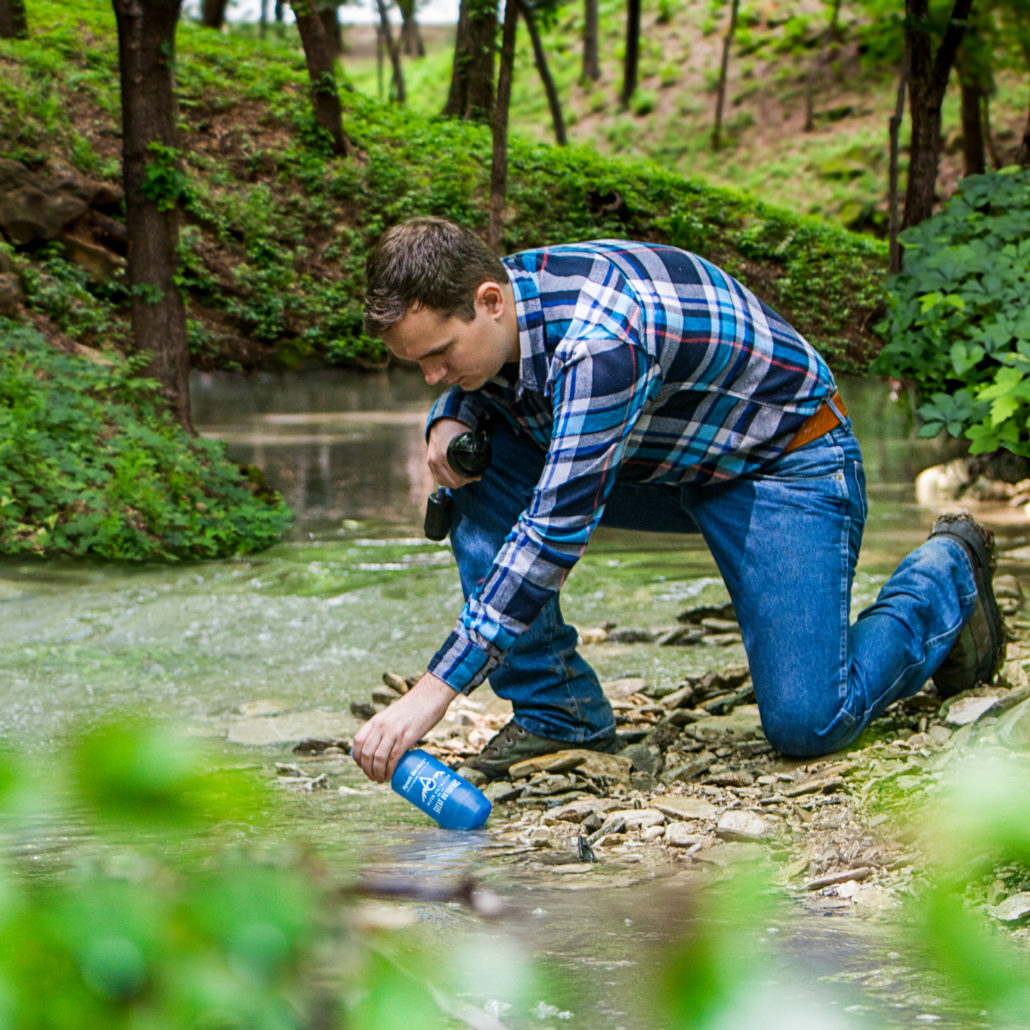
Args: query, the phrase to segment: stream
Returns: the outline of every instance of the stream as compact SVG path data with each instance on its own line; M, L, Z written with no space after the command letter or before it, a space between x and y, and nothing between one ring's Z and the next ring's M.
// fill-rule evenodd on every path
M203 434L226 440L232 458L258 465L295 511L290 539L257 556L191 565L130 567L78 562L0 561L0 735L42 755L66 733L102 723L125 711L166 718L212 743L227 767L252 768L274 781L276 762L291 762L291 742L303 737L350 737L360 724L348 707L367 698L385 670L416 674L446 635L462 602L449 549L421 537L421 517L431 484L423 467L423 423L433 395L417 375L404 372L352 374L319 372L277 376L195 375L193 415ZM361 871L440 883L471 873L503 896L515 914L501 923L488 923L456 904L407 903L408 933L428 944L445 940L454 995L510 1026L658 1030L647 1020L655 955L691 928L691 902L641 879L591 890L523 873L491 846L490 827L473 835L442 832L386 788L369 785L349 761L337 777L345 790L292 792L268 814L285 836L308 840L345 878ZM815 914L787 907L749 933L741 948L762 964L728 1027L978 1027L987 1024L954 1006L888 921ZM671 624L687 602L723 590L713 562L700 540L600 530L562 595L567 617L578 626ZM915 440L903 410L879 381L843 378L840 383L865 453L871 511L855 586L855 607L867 605L898 561L925 537L933 515L914 504L914 473L946 456L937 441ZM636 675L666 686L735 657L732 649L666 648L645 644L590 653L602 680ZM31 841L44 869L88 849L91 843L71 825L58 838ZM548 975L534 980L527 958ZM490 704L486 687L472 698Z

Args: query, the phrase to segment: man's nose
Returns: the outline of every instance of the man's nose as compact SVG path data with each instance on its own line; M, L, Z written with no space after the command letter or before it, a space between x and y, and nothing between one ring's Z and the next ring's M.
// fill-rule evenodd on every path
M423 375L427 384L432 386L441 381L445 374L445 368L442 363L423 363L422 368Z

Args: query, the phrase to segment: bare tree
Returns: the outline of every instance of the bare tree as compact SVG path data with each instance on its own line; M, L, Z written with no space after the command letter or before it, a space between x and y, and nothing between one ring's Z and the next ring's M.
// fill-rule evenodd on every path
M820 49L817 60L810 65L806 80L806 111L803 131L810 132L814 130L814 104L815 88L822 71L827 65L836 49L841 0L833 0L830 20L822 35Z
M203 0L201 11L201 24L206 27L219 30L224 26L228 0Z
M392 72L391 94L393 99L400 104L404 104L406 99L399 43L394 38L388 11L385 0L376 0L380 19L381 38L384 42L391 62Z
M402 49L407 55L420 58L425 56L425 47L417 19L416 0L397 0L402 19L401 41Z
M1016 162L1024 167L1030 167L1030 111L1028 111L1027 119L1024 128L1020 145L1016 154Z
M181 0L113 0L118 32L123 144L123 171L128 237L128 274L131 291L131 324L135 350L151 352L148 373L159 382L168 405L185 428L192 432L189 397L190 362L184 306L175 282L179 233L178 197L173 191L155 192L154 183L173 181L181 172L178 166L174 72L174 42Z
M723 47L718 85L715 118L711 138L711 145L713 150L720 149L722 141L721 137L730 53L735 33L739 10L739 0L731 0L730 19L723 40Z
M889 224L889 270L892 274L901 271L902 252L899 240L900 219L898 199L900 131L904 115L905 100L908 84L907 58L905 56L897 88L895 109L890 119L889 128L888 202Z
M906 0L905 43L909 73L911 148L902 228L918 224L932 214L941 143L941 108L948 81L974 0L955 0L942 40L934 55L929 23L929 0Z
M28 35L27 22L24 4L24 0L0 0L0 38L20 38Z
M567 145L567 137L560 100L555 82L549 68L534 10L526 0L517 0L531 39L535 64L545 90L552 119L557 145Z
M442 112L444 116L475 120L491 120L494 110L494 40L497 24L497 12L494 0L460 0L453 66L448 98Z
M585 0L582 68L581 77L583 81L597 81L601 76L599 57L599 19L598 0Z
M641 0L627 0L627 9L624 70L620 101L623 108L627 108L638 85L640 28L641 24Z
M311 88L312 100L317 123L330 135L336 154L348 154L351 148L343 129L341 107L336 83L334 59L319 16L313 5L313 0L291 0L299 33L302 41Z
M504 16L496 102L493 115L492 132L493 138L489 204L488 245L496 254L502 254L504 245L504 213L507 179L507 133L519 5L519 0L506 0Z

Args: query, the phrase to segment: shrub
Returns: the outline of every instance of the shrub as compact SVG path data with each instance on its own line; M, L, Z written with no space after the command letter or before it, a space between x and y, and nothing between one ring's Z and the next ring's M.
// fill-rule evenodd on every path
M1008 169L961 180L959 191L939 214L904 232L905 268L889 282L889 336L873 370L914 381L920 397L921 436L935 436L944 428L951 436L969 438L973 454L1004 448L1023 456L1030 456L1030 311L1026 303L1030 282L1030 170Z
M262 549L280 539L290 515L278 495L248 481L246 472L226 460L222 443L190 437L161 406L156 383L138 376L136 363L108 354L94 361L54 350L35 330L0 319L0 553L89 556L130 561L213 558Z

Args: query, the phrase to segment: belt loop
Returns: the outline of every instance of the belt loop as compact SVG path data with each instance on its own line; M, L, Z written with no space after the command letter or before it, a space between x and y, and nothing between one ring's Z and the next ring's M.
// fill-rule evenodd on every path
M839 390L835 390L834 394L825 401L836 416L842 425L845 421L847 416Z

